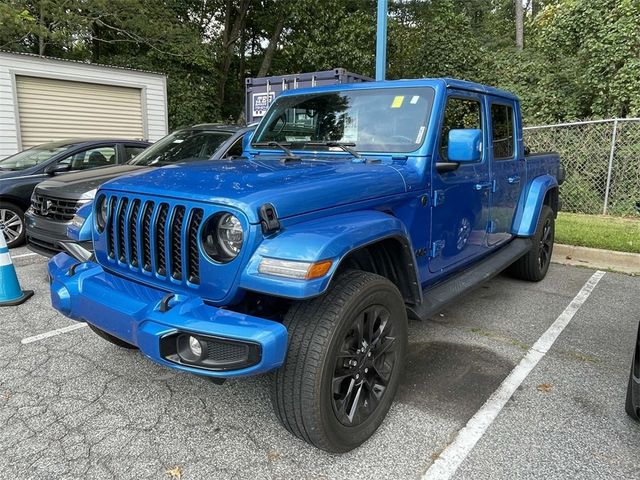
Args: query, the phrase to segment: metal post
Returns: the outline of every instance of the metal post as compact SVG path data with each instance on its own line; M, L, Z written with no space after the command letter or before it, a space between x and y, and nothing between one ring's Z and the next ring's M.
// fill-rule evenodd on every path
M377 17L377 30L376 53L376 81L384 81L386 76L386 58L387 36L387 22L388 0L378 0Z
M613 128L611 145L608 169L606 185L603 213L605 216L607 213L608 205L612 173L613 164L615 152L615 148L617 135L618 120L617 117L614 121Z

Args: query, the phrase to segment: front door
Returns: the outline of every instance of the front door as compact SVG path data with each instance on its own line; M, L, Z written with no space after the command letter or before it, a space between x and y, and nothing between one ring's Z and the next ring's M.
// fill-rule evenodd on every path
M490 180L489 159L483 147L481 161L474 163L466 163L451 171L438 171L434 168L432 200L431 248L429 252L431 272L440 272L464 261L468 261L486 252L486 234L488 224L492 184ZM443 120L441 124L439 146L434 156L434 164L447 161L448 132L452 129L480 129L483 133L483 146L488 142L487 127L488 122L484 114L482 96L471 93L451 91L448 97Z
M491 161L492 178L495 183L495 191L493 195L491 207L491 219L487 238L489 246L496 246L510 239L512 235L512 225L521 190L525 180L524 152L519 152L517 146L521 144L513 133L517 131L516 105L511 101L497 97L488 97L489 103L491 142L487 152Z

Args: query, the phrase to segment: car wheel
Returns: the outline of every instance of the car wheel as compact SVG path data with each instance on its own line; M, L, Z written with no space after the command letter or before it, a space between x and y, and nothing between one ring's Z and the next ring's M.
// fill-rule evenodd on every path
M275 412L286 429L294 435L319 448L331 452L345 452L357 447L369 438L381 424L391 405L397 389L407 347L407 316L403 299L395 285L385 278L371 273L351 270L338 277L325 295L309 301L297 303L290 308L284 322L289 334L289 345L285 364L274 373L271 397Z
M16 247L22 245L25 240L25 228L24 211L20 208L12 204L2 202L0 205L0 231L4 234L7 245L10 248Z
M114 336L100 329L89 323L87 324L89 328L96 334L105 340L119 347L129 349L137 349L137 347Z
M514 277L525 280L537 282L545 278L550 264L554 245L555 227L555 216L553 211L550 207L545 205L542 209L536 230L532 239L533 243L530 251L509 267L509 271Z
M637 421L640 421L640 380L635 380L640 378L640 327L639 325L638 335L636 340L635 347L629 379L626 398L626 411L630 417Z

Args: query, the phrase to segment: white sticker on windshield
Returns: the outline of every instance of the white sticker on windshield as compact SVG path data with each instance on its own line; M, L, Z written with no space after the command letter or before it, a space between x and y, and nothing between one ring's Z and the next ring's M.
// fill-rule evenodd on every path
M412 104L417 104L418 100L419 102L420 97L418 95L414 95L416 96L413 96L410 102Z
M344 126L343 135L341 141L348 143L356 143L358 140L358 119L357 115L346 115L344 118Z
M172 143L174 143L178 144L183 142L185 140L181 139L174 139Z
M425 126L421 126L418 133L415 144L420 144L422 141L426 128Z

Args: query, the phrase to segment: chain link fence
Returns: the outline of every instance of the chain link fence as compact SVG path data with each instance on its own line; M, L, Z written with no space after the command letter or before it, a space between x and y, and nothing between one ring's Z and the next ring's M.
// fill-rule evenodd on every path
M525 145L533 152L555 151L559 153L566 170L566 179L561 189L562 210L570 212L624 216L634 215L638 213L637 204L640 200L640 118L614 119L525 127L524 132Z

